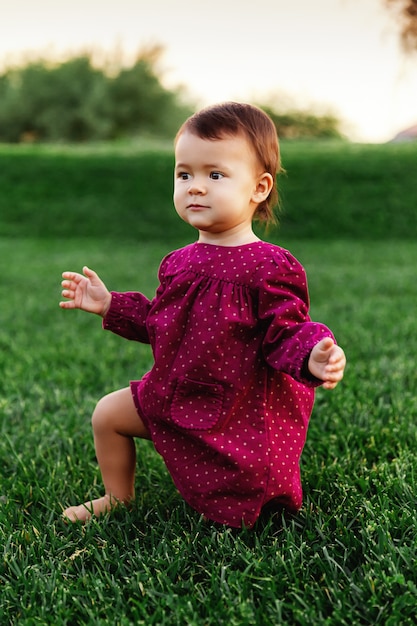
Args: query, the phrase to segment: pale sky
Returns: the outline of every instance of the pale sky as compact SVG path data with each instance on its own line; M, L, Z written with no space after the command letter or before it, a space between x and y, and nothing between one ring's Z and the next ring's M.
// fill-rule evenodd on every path
M399 131L417 123L417 56L408 60L400 53L399 28L381 0L211 0L207 2L196 0L56 0L0 0L0 69L21 59L23 53L30 53L32 57L50 55L58 59L87 50L98 49L111 57L117 49L129 60L144 46L161 43L165 50L162 62L165 85L185 84L194 101L201 105L232 99L259 103L289 101L304 109L314 105L333 112L346 122L350 137L356 141L377 142L388 140Z

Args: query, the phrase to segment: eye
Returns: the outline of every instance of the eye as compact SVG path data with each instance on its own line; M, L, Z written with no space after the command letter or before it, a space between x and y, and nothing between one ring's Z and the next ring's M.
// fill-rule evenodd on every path
M210 178L213 180L219 180L225 176L221 173L216 171L214 171L210 173Z
M177 174L177 178L181 180L189 180L190 176L187 172L178 172Z

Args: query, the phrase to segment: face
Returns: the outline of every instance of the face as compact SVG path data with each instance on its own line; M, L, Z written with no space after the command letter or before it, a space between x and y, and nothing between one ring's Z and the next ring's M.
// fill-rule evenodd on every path
M185 131L177 140L175 152L175 169L174 204L177 212L183 220L199 230L199 241L216 243L224 239L231 240L235 237L239 242L252 233L252 219L257 206L270 192L269 175L262 172L255 156L247 140L241 135L214 140L203 139L189 132Z

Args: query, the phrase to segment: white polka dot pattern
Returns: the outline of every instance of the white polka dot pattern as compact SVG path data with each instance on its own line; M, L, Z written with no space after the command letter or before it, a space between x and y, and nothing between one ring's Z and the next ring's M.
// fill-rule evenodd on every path
M326 326L310 321L308 313L309 302L305 272L297 260L286 250L264 241L237 247L225 247L196 243L171 253L162 261L159 274L160 285L152 302L138 292L113 293L112 305L102 326L124 337L152 344L155 362L153 368L141 380L130 383L138 411L150 430L155 447L162 456L179 491L190 505L210 519L236 527L253 525L265 503L275 500L294 512L302 505L302 493L299 464L314 399L314 388L319 382L308 375L305 364L312 347L324 336L333 336Z

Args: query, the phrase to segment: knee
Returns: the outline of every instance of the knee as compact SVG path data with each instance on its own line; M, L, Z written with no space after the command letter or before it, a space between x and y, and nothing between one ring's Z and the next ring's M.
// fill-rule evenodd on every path
M111 404L112 404L109 396L105 396L99 400L93 412L91 421L94 433L97 433L105 431L112 430L113 414Z

